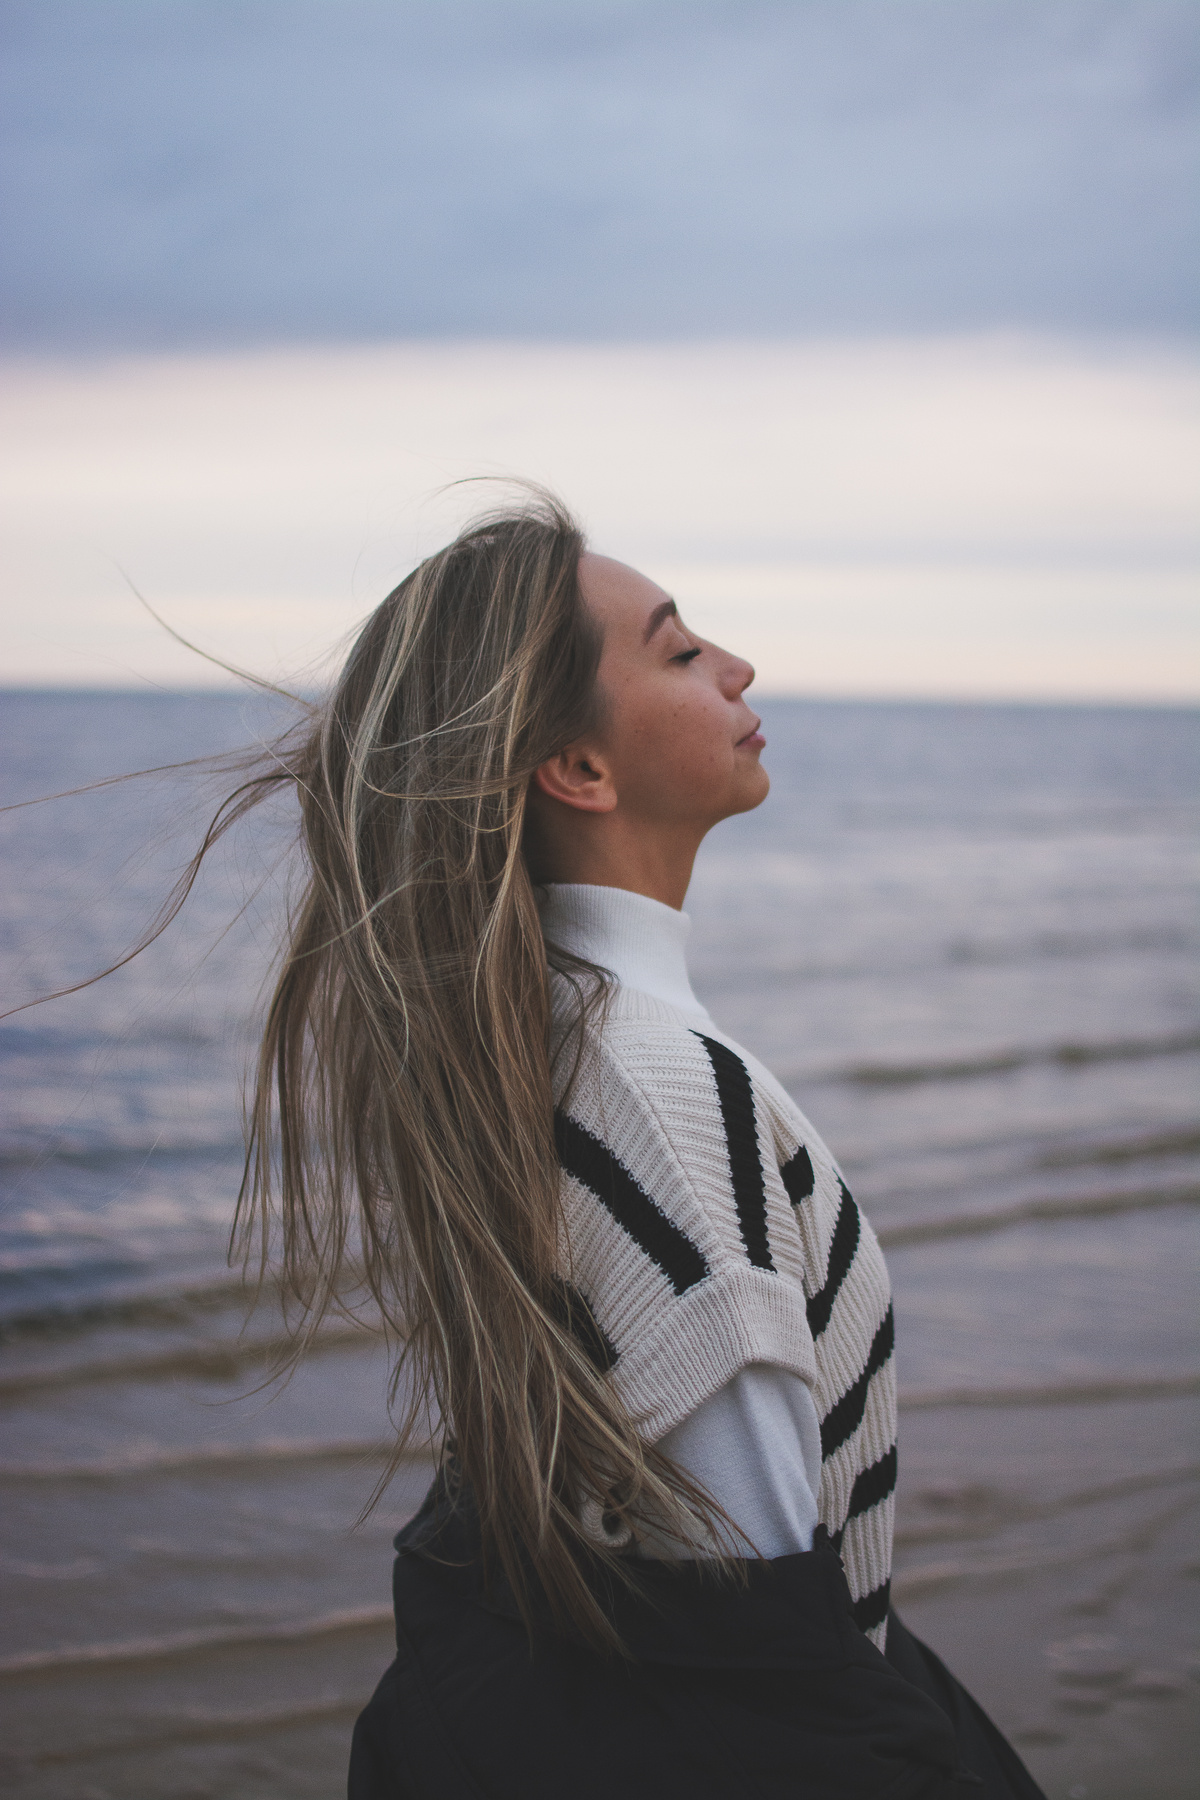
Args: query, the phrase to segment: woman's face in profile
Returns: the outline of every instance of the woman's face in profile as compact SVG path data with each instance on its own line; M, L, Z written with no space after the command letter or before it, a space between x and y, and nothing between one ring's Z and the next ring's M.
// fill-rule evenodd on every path
M752 665L690 632L679 615L673 599L648 578L609 558L587 552L580 561L579 575L582 598L604 635L598 680L605 707L597 737L608 761L622 810L656 824L690 823L706 831L720 819L757 807L769 791L769 778L759 760L765 741L743 695L755 676Z

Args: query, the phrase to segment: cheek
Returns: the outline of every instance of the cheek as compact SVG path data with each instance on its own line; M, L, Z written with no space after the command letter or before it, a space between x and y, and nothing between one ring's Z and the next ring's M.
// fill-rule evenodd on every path
M636 720L631 720L630 745L635 746L642 770L660 789L669 788L675 792L701 792L728 779L733 754L727 710L718 697L681 684L650 704L638 705Z

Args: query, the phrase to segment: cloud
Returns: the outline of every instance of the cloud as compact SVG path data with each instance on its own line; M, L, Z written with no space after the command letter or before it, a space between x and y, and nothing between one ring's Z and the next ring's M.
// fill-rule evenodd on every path
M413 343L351 349L9 362L0 446L5 606L0 660L10 681L121 686L143 678L180 686L224 677L163 636L132 599L118 564L178 629L221 656L271 677L319 668L388 588L488 496L444 485L468 476L525 474L554 484L584 517L595 543L668 584L697 628L755 659L762 689L773 692L1186 699L1200 691L1194 598L1200 550L1193 472L1200 460L1200 373L1183 353L992 335L942 338L583 346Z
M468 334L577 338L938 329L1004 324L1059 329L1194 331L1197 11L1189 0L745 0L392 0L251 0L234 8L221 0L6 0L2 214L7 250L0 319L11 345L197 345Z

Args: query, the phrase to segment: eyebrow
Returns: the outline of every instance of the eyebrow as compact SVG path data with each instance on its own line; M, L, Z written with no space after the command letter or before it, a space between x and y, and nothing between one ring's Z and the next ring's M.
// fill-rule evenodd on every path
M658 604L650 614L644 634L644 643L648 644L651 639L662 623L668 618L677 614L677 604L672 598Z

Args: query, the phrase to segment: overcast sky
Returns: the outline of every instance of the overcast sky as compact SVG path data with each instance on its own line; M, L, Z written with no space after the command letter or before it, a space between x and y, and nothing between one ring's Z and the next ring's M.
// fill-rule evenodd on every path
M0 0L4 52L1 330L10 348L164 348L457 335L618 338L932 330L1013 326L1060 332L1193 333L1200 315L1196 247L1198 5L1186 0L281 0Z

